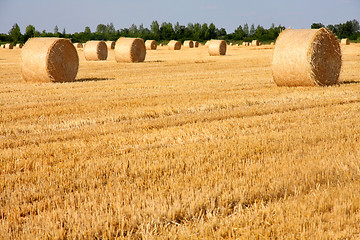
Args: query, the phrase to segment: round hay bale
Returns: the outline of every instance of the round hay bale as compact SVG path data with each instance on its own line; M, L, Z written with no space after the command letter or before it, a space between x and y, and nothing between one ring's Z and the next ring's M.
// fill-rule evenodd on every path
M246 42L244 42L243 41L242 46L246 46Z
M271 47L272 46L276 44L273 42L270 43Z
M157 44L156 40L147 40L146 42L145 40L145 45L147 50L156 50L157 48Z
M209 47L211 41L210 40L205 43L205 47Z
M22 69L21 69L23 80L31 82L70 82L74 81L78 71L79 63L79 58L76 50L70 40L59 38L30 38L25 44L21 52Z
M289 29L282 32L277 39L274 50L272 67L273 79L278 86L311 86L320 85L320 86L337 84L342 64L341 47L336 37L333 33L325 28L319 29L305 29L293 30Z
M171 50L180 50L181 48L181 43L180 41L172 40L168 43L168 49Z
M253 40L251 44L251 46L259 46L260 44L258 40Z
M10 43L6 44L5 43L5 48L8 49L13 49L13 45Z
M161 43L158 45L162 47L163 45L163 43Z
M194 43L194 47L197 48L199 47L199 42L197 41L192 42Z
M183 46L186 48L193 48L194 46L194 44L192 40L186 40L185 42L184 40Z
M224 55L226 54L227 46L226 42L223 40L211 40L209 45L208 50L210 56L215 56Z
M345 39L341 39L341 44L344 45L350 45L350 40L347 38L343 38Z
M106 43L108 50L116 49L115 48L116 42L114 41L106 41Z
M115 58L117 62L142 62L145 60L146 54L146 47L144 42L143 39L139 38L121 38L117 40L115 48Z
M83 48L83 44L81 43L75 43L73 44L75 48Z
M2 43L1 48L5 48L5 44L3 44Z
M84 50L84 54L85 58L87 61L91 61L106 60L108 56L108 51L106 43L103 41L88 41L85 46Z
M235 44L231 43L230 42L229 46L233 46Z
M18 43L17 45L16 43L16 48L20 48L20 50L23 46L23 44L22 43Z

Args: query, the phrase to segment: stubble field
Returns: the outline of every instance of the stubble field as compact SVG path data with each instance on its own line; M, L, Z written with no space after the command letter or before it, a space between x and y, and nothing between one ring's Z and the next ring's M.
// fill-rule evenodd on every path
M111 50L107 62L85 62L82 50L78 50L81 65L75 82L62 84L50 83L24 83L20 71L20 50L0 49L0 239L252 239L359 239L360 232L360 43L347 46L342 46L343 64L339 85L330 87L278 87L272 82L271 66L273 47L264 45L259 47L228 47L227 56L210 57L205 47L170 52L165 46L148 52L144 63L116 63Z

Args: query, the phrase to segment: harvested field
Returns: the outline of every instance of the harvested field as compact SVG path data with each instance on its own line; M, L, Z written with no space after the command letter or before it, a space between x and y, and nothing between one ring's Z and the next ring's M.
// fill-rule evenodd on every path
M202 239L358 239L360 235L360 167L360 127L359 120L360 98L360 44L342 45L343 64L338 85L327 87L277 87L272 78L271 64L274 45L241 48L229 45L225 56L209 56L207 47L169 51L166 46L147 53L145 62L137 64L115 62L114 51L110 51L106 61L86 61L82 49L78 49L80 64L75 83L25 83L21 77L20 49L0 49L0 239Z

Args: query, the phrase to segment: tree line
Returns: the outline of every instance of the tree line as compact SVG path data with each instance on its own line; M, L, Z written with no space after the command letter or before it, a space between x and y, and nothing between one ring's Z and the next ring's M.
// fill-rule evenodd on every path
M169 22L164 22L160 24L156 21L153 21L149 28L144 27L143 24L139 25L132 24L129 28L125 28L116 30L113 23L105 24L98 24L95 31L91 31L90 27L86 26L83 32L76 32L72 34L66 33L65 27L61 32L56 25L52 33L44 30L40 32L32 25L28 25L23 35L19 26L15 23L7 34L0 34L0 42L19 43L23 43L32 37L59 37L71 39L74 42L85 42L91 40L109 40L114 41L121 37L138 37L145 40L152 39L161 42L166 42L172 39L182 41L191 39L195 41L204 42L211 39L221 39L229 42L242 41L250 41L254 39L264 42L276 41L277 36L286 28L282 25L276 26L273 24L267 29L259 25L256 28L254 24L249 26L248 24L240 25L235 29L233 33L227 33L225 29L216 27L213 23L208 24L190 23L186 26L178 23L173 24ZM360 41L359 23L356 19L345 23L333 25L328 25L327 28L334 32L340 38L348 38ZM316 28L325 27L322 23L313 23L310 28Z

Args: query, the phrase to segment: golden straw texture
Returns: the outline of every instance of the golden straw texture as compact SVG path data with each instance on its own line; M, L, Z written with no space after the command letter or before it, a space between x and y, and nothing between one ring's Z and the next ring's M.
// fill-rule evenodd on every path
M211 40L209 46L208 51L210 56L215 56L224 55L226 54L227 46L226 42L223 40Z
M114 41L106 41L106 43L108 50L116 49L115 48L116 42Z
M156 50L157 48L157 44L156 40L147 40L145 43L146 49L149 50Z
M335 35L330 31L324 28L319 29L305 29L293 30L289 29L282 32L277 39L273 56L272 70L275 83L279 86L299 86L332 85L338 82L342 61L341 50L340 45Z
M84 51L84 55L86 60L91 61L106 60L108 56L108 51L106 43L103 41L88 41L85 46Z
M22 49L21 53L22 67L22 76L25 81L34 82L70 82L74 81L78 71L79 63L79 58L76 50L70 40L58 38L31 38L26 43Z
M145 60L146 54L146 48L143 39L139 38L121 38L117 40L115 48L115 58L117 62L142 62Z
M350 45L350 40L347 38L343 38L345 39L341 39L341 44L344 45Z
M168 43L168 49L171 50L180 50L181 48L181 43L180 41L172 40Z
M186 40L185 42L184 40L183 46L186 48L193 48L194 46L194 44L192 40Z

